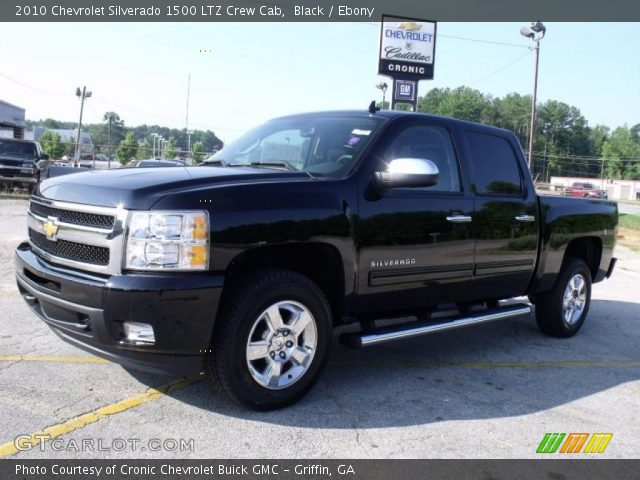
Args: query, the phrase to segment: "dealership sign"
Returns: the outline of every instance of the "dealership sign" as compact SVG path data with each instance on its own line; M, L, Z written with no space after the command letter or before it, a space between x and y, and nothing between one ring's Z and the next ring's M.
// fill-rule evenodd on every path
M402 78L415 80L428 79L434 79L434 65L436 34L437 23L433 21L401 18L389 16L383 16L380 42L379 61L379 73L396 78Z

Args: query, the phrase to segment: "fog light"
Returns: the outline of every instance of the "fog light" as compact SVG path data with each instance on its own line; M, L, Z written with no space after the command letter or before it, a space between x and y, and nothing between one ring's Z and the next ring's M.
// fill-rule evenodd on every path
M125 341L137 345L147 345L155 343L155 338L153 328L150 324L135 322L124 322L123 326L125 337Z

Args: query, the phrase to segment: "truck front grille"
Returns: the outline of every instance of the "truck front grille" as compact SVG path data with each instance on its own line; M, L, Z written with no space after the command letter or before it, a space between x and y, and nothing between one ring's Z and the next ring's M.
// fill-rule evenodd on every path
M61 222L77 225L95 228L106 229L110 230L113 226L115 221L115 216L60 209L34 202L30 202L30 210L33 214L44 218L55 217Z
M109 264L109 249L105 247L100 247L63 240L52 241L47 239L45 234L37 232L30 228L29 231L29 238L32 244L41 250L56 257L76 262L105 266Z
M71 267L75 269L107 275L116 275L121 273L124 244L124 232L128 211L122 208L106 207L52 200L33 195L31 199L28 212L29 240L35 254L57 265Z

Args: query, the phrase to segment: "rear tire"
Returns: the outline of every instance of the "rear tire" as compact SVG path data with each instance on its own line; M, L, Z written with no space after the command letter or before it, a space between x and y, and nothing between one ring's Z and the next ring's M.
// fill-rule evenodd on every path
M256 410L269 410L284 407L296 402L309 392L318 379L327 361L330 344L332 320L328 302L323 292L308 278L294 272L271 269L257 272L238 282L226 299L220 316L217 321L212 342L212 351L206 355L205 364L207 372L214 382L218 383L229 397L237 403Z
M584 322L589 310L591 295L591 274L585 262L577 258L569 257L565 261L552 290L536 296L536 321L541 331L548 335L561 338L571 337L576 334Z

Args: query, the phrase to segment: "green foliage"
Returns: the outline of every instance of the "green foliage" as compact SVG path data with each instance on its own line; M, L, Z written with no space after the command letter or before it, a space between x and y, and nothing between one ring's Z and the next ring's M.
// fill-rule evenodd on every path
M619 223L620 227L625 228L636 230L640 231L640 215L624 214L620 214L619 219Z
M164 152L164 158L167 159L172 159L176 158L178 154L177 145L175 138L171 137L167 142Z
M539 178L547 180L553 175L595 177L600 177L602 166L601 156L606 158L605 174L610 178L640 179L640 123L631 128L621 127L611 133L608 127L600 125L591 128L578 108L555 100L549 100L537 106L534 141L533 174ZM495 98L468 87L460 87L455 89L443 88L432 89L417 102L419 111L497 126L514 131L525 151L528 144L531 114L531 96L512 93L500 98Z
M194 143L192 148L193 160L195 164L203 163L202 162L204 158L203 151L203 146L202 142L198 142Z
M40 138L40 142L45 153L47 153L52 161L53 159L57 160L61 158L65 153L66 145L62 143L59 135L51 131L45 131Z
M134 158L135 158L138 150L138 143L133 132L128 132L124 139L120 144L116 151L116 156L119 162L124 165Z
M640 139L633 129L627 128L625 125L614 130L610 136L604 143L602 150L602 155L606 158L605 169L605 173L608 178L621 178L635 180L640 180L640 161L637 160L640 155Z

